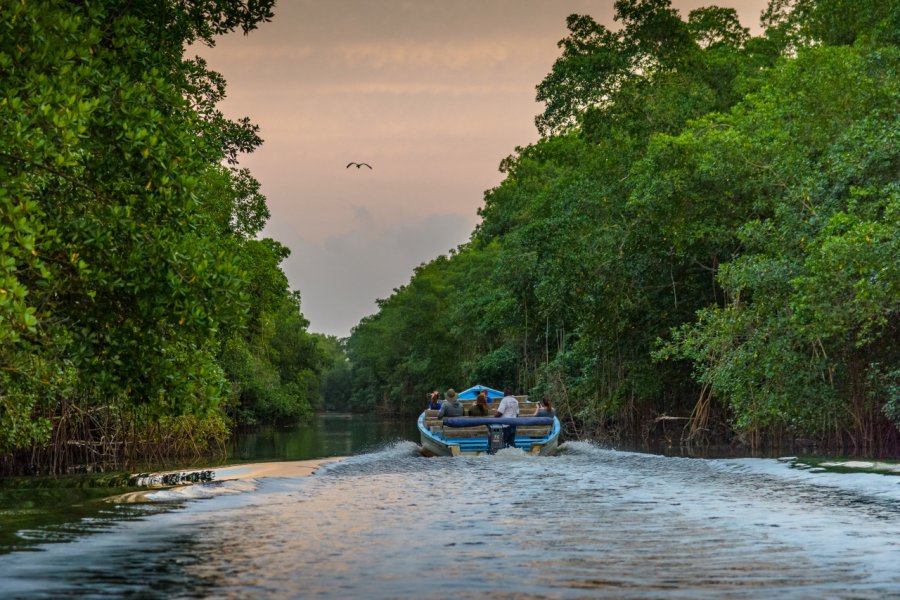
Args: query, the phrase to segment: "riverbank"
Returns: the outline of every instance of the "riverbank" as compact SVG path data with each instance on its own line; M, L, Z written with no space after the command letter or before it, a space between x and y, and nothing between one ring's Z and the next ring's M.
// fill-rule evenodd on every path
M235 465L213 470L171 471L138 475L146 489L108 497L107 501L115 503L132 503L152 501L158 499L153 496L161 490L193 485L220 485L226 482L246 482L263 478L280 477L290 478L307 477L315 473L322 465L342 460L347 457L337 456L309 460L254 463ZM172 480L179 483L172 484Z
M867 473L900 476L900 462L894 461L876 461L856 459L841 459L822 457L783 457L778 460L785 462L789 462L793 468L809 470L813 472L856 473Z
M325 464L346 460L347 455L309 460L264 462L229 466L214 470L176 471L167 471L143 476L143 490L110 496L106 501L120 504L164 501L206 496L202 491L205 486L229 486L226 493L248 491L255 481L266 478L294 478L311 476ZM820 457L805 457L785 456L775 460L788 464L791 468L815 473L826 472L841 474L876 474L900 476L900 462L874 461ZM179 483L172 484L173 479Z

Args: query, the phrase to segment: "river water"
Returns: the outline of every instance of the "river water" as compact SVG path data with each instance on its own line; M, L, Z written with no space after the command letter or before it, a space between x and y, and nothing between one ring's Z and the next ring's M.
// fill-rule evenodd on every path
M40 528L19 533L37 539L37 546L0 555L0 598L199 598L443 598L447 597L542 598L900 598L900 477L866 474L838 474L797 469L775 459L694 459L615 451L582 442L564 444L556 457L533 457L513 449L484 457L421 458L413 441L381 441L344 460L325 465L311 477L268 477L232 479L156 491L145 504L109 504L104 514L81 520L68 536L42 540ZM277 455L277 445L264 445Z

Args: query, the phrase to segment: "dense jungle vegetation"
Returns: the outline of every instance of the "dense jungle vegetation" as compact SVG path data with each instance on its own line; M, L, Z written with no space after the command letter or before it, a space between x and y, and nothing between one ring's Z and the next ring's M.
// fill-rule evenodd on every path
M128 459L141 460L204 452L222 442L232 424L299 419L311 413L319 398L319 376L334 358L335 341L308 333L298 293L291 291L280 264L289 251L274 240L257 238L269 214L257 180L236 165L239 153L250 152L262 142L250 120L228 121L215 106L225 93L225 81L200 59L185 56L190 44L213 45L215 36L239 29L246 33L271 17L273 0L110 0L73 2L50 0L2 3L0 7L0 472L61 471L73 466Z
M585 15L571 15L559 58L536 92L545 109L535 120L543 138L500 162L506 180L486 193L481 222L466 244L416 269L409 283L378 303L379 312L361 321L345 344L351 363L328 375L330 385L352 389L350 409L419 412L428 390L482 383L554 399L569 434L608 437L643 435L665 420L681 419L685 441L738 440L757 446L803 438L858 453L897 455L900 450L900 271L900 156L898 152L900 1L888 0L773 0L762 16L764 34L753 38L732 9L701 8L682 18L667 0L620 0L615 3L618 28L612 31Z

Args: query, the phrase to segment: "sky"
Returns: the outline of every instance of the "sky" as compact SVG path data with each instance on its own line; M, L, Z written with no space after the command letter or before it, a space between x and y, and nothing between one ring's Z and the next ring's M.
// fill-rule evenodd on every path
M467 241L479 218L484 192L501 183L500 160L539 138L533 119L543 108L535 99L535 86L547 75L559 53L557 42L566 36L565 18L572 13L586 14L615 30L613 0L279 0L273 20L244 37L238 32L219 38L214 48L191 48L227 79L227 97L219 106L230 119L248 116L258 125L265 144L240 161L260 181L272 216L262 235L278 240L293 252L282 265L292 288L301 291L303 312L313 331L345 338L360 319L377 311L376 299L389 297L393 289L408 283L414 268ZM673 0L684 18L691 9L712 4L736 8L743 24L756 34L766 0ZM370 163L373 169L346 167L350 161Z

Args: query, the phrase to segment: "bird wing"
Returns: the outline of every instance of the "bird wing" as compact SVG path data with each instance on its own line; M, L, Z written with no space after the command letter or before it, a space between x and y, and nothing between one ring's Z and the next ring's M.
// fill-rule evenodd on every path
M351 162L347 164L345 168L349 168L351 166L357 164L353 162Z
M359 166L363 166L363 165L367 167L371 170L373 168L367 163L360 163Z

